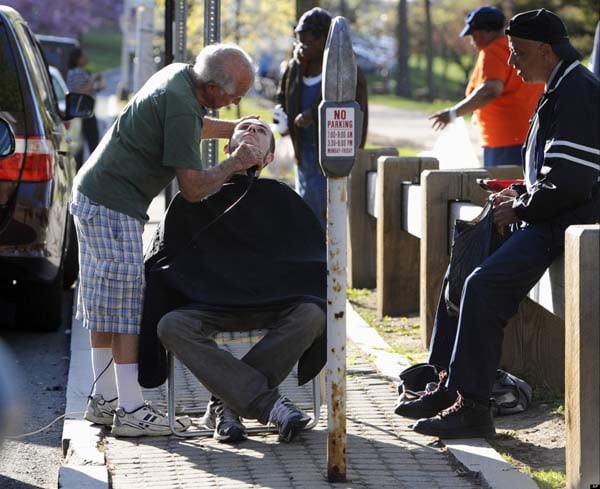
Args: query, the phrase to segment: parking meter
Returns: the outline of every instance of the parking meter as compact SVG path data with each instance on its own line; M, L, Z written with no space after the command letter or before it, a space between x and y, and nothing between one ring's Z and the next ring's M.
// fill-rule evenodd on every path
M363 115L359 105L355 100L356 92L357 69L346 19L342 17L336 17L332 21L325 49L323 65L322 101L319 106L319 144L320 152L319 159L322 170L327 177L343 177L348 176L354 163L357 149L360 143L362 132Z
M327 461L327 477L329 482L346 482L346 295L347 279L346 274L347 254L347 178L353 166L362 132L362 113L356 101L357 70L346 20L342 17L337 17L332 20L326 44L323 63L322 101L319 107L319 123L320 165L327 178L327 361L326 367L328 418Z

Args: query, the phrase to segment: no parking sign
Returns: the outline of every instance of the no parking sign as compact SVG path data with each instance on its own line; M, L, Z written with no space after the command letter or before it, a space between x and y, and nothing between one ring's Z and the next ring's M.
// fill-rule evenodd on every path
M347 102L322 101L319 107L320 147L320 162L325 175L329 177L342 177L348 175L353 165L362 129L362 113L357 102L353 101Z

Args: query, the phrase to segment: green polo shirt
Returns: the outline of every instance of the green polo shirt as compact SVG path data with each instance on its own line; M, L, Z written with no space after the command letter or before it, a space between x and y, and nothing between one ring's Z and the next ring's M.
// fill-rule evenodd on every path
M175 63L164 68L152 76L130 101L76 176L75 188L92 200L110 209L130 216L143 222L148 220L147 210L152 200L175 176L175 168L202 169L200 143L203 120L206 110L195 97L190 65Z

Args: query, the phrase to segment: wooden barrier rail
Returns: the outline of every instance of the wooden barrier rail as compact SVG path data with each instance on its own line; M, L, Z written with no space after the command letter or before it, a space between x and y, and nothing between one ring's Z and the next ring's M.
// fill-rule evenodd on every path
M567 489L588 488L600 483L600 285L600 224L588 226L571 226L566 230L565 241L565 288L567 292L565 299L565 376L566 446Z
M358 150L356 159L348 181L348 236L347 267L348 275L347 279L348 287L359 288L374 288L376 283L376 242L374 238L376 234L376 220L367 213L367 172L377 169L377 159L382 156L397 156L398 152L395 148L385 148L374 150Z

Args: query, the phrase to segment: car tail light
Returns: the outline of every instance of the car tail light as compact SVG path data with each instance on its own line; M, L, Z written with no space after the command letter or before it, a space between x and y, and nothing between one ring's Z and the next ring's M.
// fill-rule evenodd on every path
M24 165L21 181L33 182L40 181L47 181L52 177L54 152L52 142L45 138L37 136L28 138L16 137L15 152L10 156L0 160L0 180L18 180L22 161ZM25 161L22 160L25 155Z

